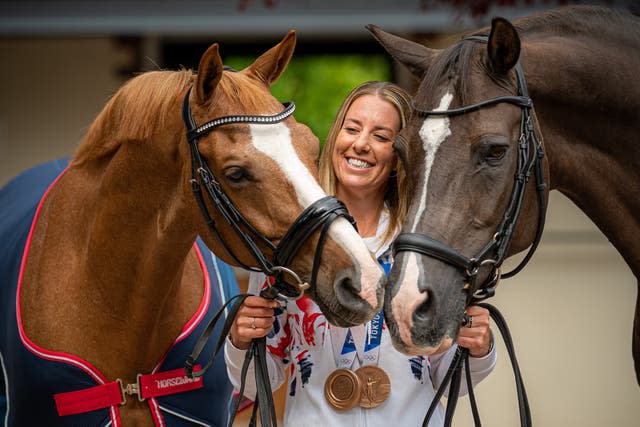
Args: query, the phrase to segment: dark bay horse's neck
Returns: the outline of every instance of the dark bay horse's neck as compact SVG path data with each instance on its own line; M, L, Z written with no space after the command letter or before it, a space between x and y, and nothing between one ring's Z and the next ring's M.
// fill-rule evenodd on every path
M559 36L557 32L546 37L543 32L524 35L521 59L543 137L549 163L551 189L557 189L568 197L589 216L622 255L636 276L640 278L640 206L640 140L637 127L640 122L640 54L640 35L636 25L635 34L613 24L591 34Z

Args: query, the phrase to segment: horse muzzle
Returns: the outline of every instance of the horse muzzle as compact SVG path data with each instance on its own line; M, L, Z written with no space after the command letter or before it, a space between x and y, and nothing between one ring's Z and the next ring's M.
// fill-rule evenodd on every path
M385 296L384 308L385 317L394 346L403 353L414 355L427 355L436 353L440 348L450 346L457 335L465 308L467 295L463 288L464 277L456 270L438 261L426 258L414 252L397 253L390 275L391 289Z

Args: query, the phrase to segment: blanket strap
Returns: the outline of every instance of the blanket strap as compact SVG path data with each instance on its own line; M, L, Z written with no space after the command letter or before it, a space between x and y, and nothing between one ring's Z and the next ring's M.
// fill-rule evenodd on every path
M138 374L135 383L125 385L120 379L100 385L80 390L55 394L54 399L59 416L73 415L118 405L125 405L127 401L126 395L136 395L139 401L143 401L147 399L162 396L203 388L202 377L191 378L186 376L183 368L171 370L150 374ZM195 368L200 369L200 365Z

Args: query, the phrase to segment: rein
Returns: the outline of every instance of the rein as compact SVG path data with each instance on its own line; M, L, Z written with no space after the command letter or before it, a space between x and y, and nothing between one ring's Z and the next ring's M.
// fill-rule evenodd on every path
M509 103L521 107L520 135L518 141L518 157L512 192L507 207L492 239L474 257L467 257L445 243L420 233L403 233L398 236L393 245L394 257L398 252L409 251L440 260L457 268L464 273L466 280L464 288L468 295L466 305L476 304L488 309L503 337L513 367L519 403L521 426L531 426L531 417L527 398L510 334L503 316L494 306L484 303L477 303L493 296L500 279L512 277L524 268L533 255L540 241L544 227L546 211L545 181L543 167L544 150L540 140L535 132L532 116L533 102L529 96L523 72L519 61L514 68L516 75L518 90L518 96L501 96L485 100L468 106L447 110L423 110L413 105L414 111L421 116L454 116L469 113L483 108L501 103ZM525 257L513 270L503 275L501 271L501 266L506 257L523 203L526 187L532 173L535 174L539 213L536 235ZM424 419L423 426L427 425L447 386L451 382L445 417L445 427L451 425L460 387L462 364L466 367L465 372L472 412L476 427L481 425L471 381L467 349L459 348L444 379L437 392ZM478 272L485 266L491 266L491 272L482 283L478 283ZM472 36L465 39L487 43L488 36Z
M189 103L190 89L186 93L183 101L182 114L186 128L191 158L191 179L192 189L207 226L220 242L228 256L245 269L262 272L275 278L275 283L261 292L260 296L271 299L299 299L307 289L314 290L321 262L322 251L331 224L339 217L344 217L355 226L355 222L342 202L332 195L316 200L301 213L285 234L277 246L262 234L244 217L227 196L199 151L198 146L200 138L223 125L239 123L256 124L274 124L282 121L293 114L296 105L292 102L285 103L283 112L273 115L237 115L220 117L199 126L194 121ZM185 363L185 374L191 378L202 376L211 366L216 356L223 345L239 309L248 294L239 294L228 300L209 322ZM260 412L262 425L268 427L277 425L266 359L266 337L252 340L246 355L242 371L240 392L234 404L228 426L232 425L243 394L246 376L250 362L254 361L257 392L250 426L256 425L257 408ZM202 187L217 210L240 239L260 267L252 268L240 261L221 234L205 203ZM310 282L303 282L297 274L288 267L304 242L320 227L320 237L315 251ZM216 347L207 364L199 370L193 371L197 360L214 330L215 325L232 302ZM266 246L272 253L272 258L267 257L257 244L256 240ZM293 285L285 282L283 275L291 276L296 281Z

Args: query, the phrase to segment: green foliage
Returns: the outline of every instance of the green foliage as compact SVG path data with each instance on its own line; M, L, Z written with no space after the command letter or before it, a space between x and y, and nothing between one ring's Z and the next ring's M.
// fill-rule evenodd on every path
M350 55L311 55L294 57L284 73L271 89L275 97L282 101L293 100L296 104L296 110L294 114L297 121L304 123L310 127L323 144L329 129L342 102L348 93L356 86L366 81L377 80L387 81L391 79L391 68L387 58L382 55ZM255 59L243 56L232 56L225 58L225 63L239 70L249 65Z

